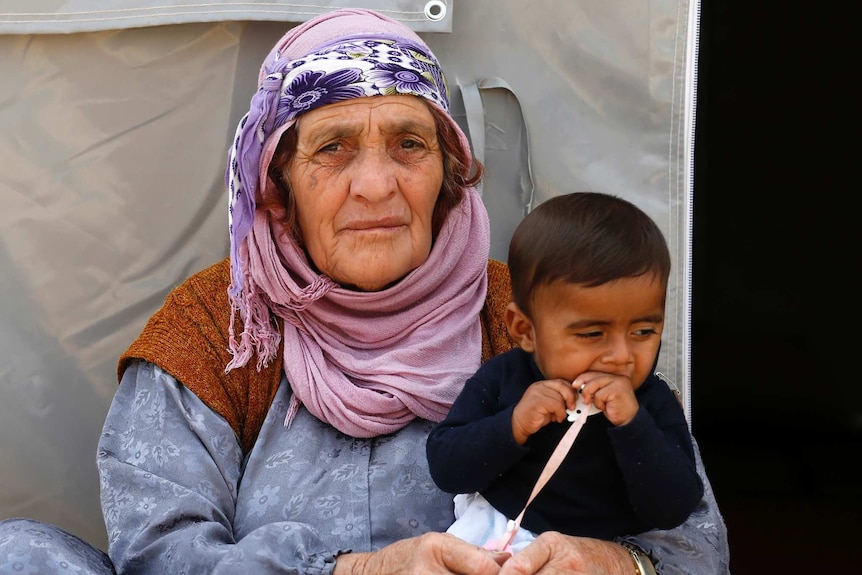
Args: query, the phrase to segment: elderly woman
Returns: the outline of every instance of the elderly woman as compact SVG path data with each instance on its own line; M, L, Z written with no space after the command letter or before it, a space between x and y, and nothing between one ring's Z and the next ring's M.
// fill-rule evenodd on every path
M96 573L118 573L475 574L633 573L636 563L645 574L653 561L660 573L718 573L727 571L726 534L711 491L691 518L679 528L630 538L631 550L617 543L545 533L516 556L494 554L441 532L454 520L451 496L435 488L425 460L425 440L434 422L444 417L467 377L491 354L511 347L500 318L509 294L505 267L489 261L489 218L473 185L482 174L472 161L467 140L449 114L448 94L438 62L420 38L405 26L368 10L344 9L318 17L289 31L265 60L249 113L242 119L230 154L226 178L230 193L230 258L190 278L175 290L120 360L120 380L98 448L103 510L108 530L110 559L53 526L16 519L0 528L0 569L61 572L61 563Z

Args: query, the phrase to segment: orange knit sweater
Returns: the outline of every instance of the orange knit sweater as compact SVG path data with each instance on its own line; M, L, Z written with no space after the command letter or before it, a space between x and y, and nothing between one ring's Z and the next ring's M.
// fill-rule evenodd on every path
M282 371L282 361L273 361L258 372L253 362L225 374L224 368L231 358L228 348L228 327L230 315L227 293L230 277L229 258L220 262L192 276L171 291L161 309L152 316L141 333L119 359L118 374L120 379L131 360L142 359L160 366L194 393L206 404L225 418L237 434L245 453L253 446L278 386ZM480 315L482 331L482 360L516 347L505 326L505 310L512 294L507 264L489 259L488 269L489 283L485 305Z

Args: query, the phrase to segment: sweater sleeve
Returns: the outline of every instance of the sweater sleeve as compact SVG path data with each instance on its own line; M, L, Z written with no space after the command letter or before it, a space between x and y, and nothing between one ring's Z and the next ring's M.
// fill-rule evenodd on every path
M622 473L629 499L634 511L645 524L662 529L669 529L683 523L700 501L704 493L703 483L697 472L690 431L683 411L676 397L663 382L652 376L636 391L640 407L633 420L626 425L609 428L609 435L617 463Z
M514 405L500 405L500 383L505 366L505 356L496 356L481 366L477 373L469 379L445 418L434 427L429 435L426 448L431 476L439 488L450 493L466 493L483 490L525 455L529 451L527 447L519 445L514 439L511 421Z
M641 407L632 421L625 425L609 430L610 439L614 447L614 453L624 479L629 500L637 516L645 523L659 529L669 529L682 524L699 503L703 495L703 486L696 469L694 460L679 443L678 439L682 433L689 435L684 421L679 422L676 429L661 427L647 410Z

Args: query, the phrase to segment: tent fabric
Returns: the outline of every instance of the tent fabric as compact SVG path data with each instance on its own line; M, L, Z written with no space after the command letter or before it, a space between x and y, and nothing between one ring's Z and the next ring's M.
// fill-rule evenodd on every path
M103 0L39 0L0 0L0 34L61 34L198 22L243 21L278 21L301 22L336 8L354 6L358 3L345 0L319 0L313 3L272 0L261 2L235 2L224 0L212 0L206 3L187 0L117 0L107 2ZM451 32L453 0L371 0L360 3L363 7L376 10L409 25L415 30L425 32Z
M103 548L107 542L100 510L94 449L116 384L116 361L174 285L227 255L227 196L223 179L228 144L254 90L259 63L285 30L308 16L269 15L129 26L116 23L105 29L78 28L71 22L49 29L8 29L9 14L27 12L65 14L106 6L106 2L0 0L0 103L0 502L0 518L26 516L55 523ZM670 243L673 265L659 368L681 391L688 415L691 383L689 361L692 174L698 4L671 0L589 2L561 0L473 0L446 5L452 31L420 32L438 56L449 78L454 116L475 142L485 140L479 153L487 165L482 195L492 217L492 257L505 260L509 235L526 210L559 193L592 189L629 198L656 219ZM390 10L418 11L424 2L386 1ZM114 2L113 6L157 6L156 2Z

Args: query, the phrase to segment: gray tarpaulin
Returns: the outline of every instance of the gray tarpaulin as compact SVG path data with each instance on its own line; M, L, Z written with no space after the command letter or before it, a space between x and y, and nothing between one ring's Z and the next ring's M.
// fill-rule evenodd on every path
M204 2L183 0L0 0L0 33L33 34L56 33L64 34L104 30L154 26L194 22L257 21L299 22L336 8L358 6L377 10L391 17L408 23L414 30L422 32L451 32L453 0L367 0L360 2L345 0L319 0L315 2L288 2L281 0L250 2L219 0Z
M529 208L558 193L580 190L604 191L628 197L652 215L666 233L674 258L660 368L681 390L689 412L689 324L694 94L698 5L682 1L490 0L338 2L209 2L0 0L0 517L27 516L53 522L104 548L106 540L99 507L95 447L116 384L116 360L175 284L227 255L227 200L223 179L227 146L254 90L258 66L271 46L289 26L333 7L360 3L407 22L427 40L447 70L456 115L488 169L482 192L492 218L492 256L504 260L510 231Z

